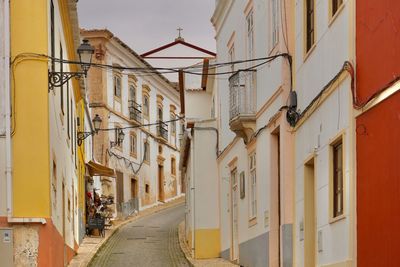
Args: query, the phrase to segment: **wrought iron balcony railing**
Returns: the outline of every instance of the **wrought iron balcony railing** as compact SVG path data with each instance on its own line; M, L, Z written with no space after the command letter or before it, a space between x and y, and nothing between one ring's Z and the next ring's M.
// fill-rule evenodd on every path
M133 100L129 100L128 102L129 104L128 109L129 107L129 114L130 120L133 120L139 123L143 122L142 121L142 118L141 105L140 105Z
M166 140L168 140L168 126L165 122L158 120L157 123L158 123L157 126L157 136L162 138Z
M255 114L256 110L256 105L255 101L256 93L255 87L256 71L254 70L239 70L229 78L230 100L230 121L240 116L251 116Z

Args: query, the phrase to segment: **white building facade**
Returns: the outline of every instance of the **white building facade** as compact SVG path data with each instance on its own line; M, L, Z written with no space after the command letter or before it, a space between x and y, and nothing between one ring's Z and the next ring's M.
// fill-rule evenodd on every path
M355 195L355 166L354 119L352 101L352 80L351 75L354 62L354 1L324 1L304 0L296 3L295 16L296 20L295 27L296 44L295 63L295 88L298 98L298 120L294 129L296 137L295 146L295 174L296 178L295 201L296 205L294 245L295 257L294 266L355 266Z
M231 76L220 76L216 78L219 140L218 168L221 248L220 256L244 266L293 266L293 216L294 212L293 201L293 136L286 118L286 112L291 86L291 58L293 47L292 29L293 1L284 1L251 0L249 1L216 1L216 7L212 19L216 31L217 51L217 63L234 62L239 59L248 61L240 64L233 64L218 70L220 72L232 72Z
M113 130L100 131L94 138L94 154L96 159L116 171L116 178L101 177L101 194L108 197L113 197L116 204L116 211L126 215L138 208L142 209L174 198L181 194L181 184L178 173L179 149L178 137L180 128L178 119L179 105L179 94L176 88L164 77L160 74L150 70L152 74L140 73L128 70L123 70L122 67L151 69L150 65L124 43L107 30L91 30L82 32L83 37L89 40L96 50L94 62L113 66L112 70L99 68L91 70L89 74L89 105L92 111L92 118L97 114L103 119L101 128ZM122 131L124 135L123 142L120 141ZM156 124L160 121L172 121Z

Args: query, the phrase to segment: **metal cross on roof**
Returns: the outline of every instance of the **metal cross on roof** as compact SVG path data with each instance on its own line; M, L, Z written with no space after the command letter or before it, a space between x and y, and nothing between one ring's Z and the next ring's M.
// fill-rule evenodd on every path
M183 30L180 26L177 30L179 35L178 37L179 39L182 38L181 35L181 31L183 31Z

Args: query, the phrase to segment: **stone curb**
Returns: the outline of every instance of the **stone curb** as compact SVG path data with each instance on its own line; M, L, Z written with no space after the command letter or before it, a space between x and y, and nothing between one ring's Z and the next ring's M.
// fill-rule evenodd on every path
M85 267L89 265L93 260L97 254L104 246L107 242L113 235L119 231L119 229L127 224L145 217L159 212L171 208L173 208L182 204L185 202L185 196L181 196L183 197L176 198L166 203L143 210L142 212L135 216L126 220L115 226L115 228L109 230L111 231L108 236L104 237L102 241L97 244L93 251L88 254L78 265L72 265L74 266ZM73 262L71 261L68 267Z

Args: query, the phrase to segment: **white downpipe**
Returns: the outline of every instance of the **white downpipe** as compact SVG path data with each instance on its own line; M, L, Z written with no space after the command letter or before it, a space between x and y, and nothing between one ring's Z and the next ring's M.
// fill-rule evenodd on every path
M11 127L11 98L10 75L10 25L9 21L10 15L10 11L9 0L5 0L4 3L4 63L5 71L4 75L5 83L5 115L6 137L6 164L5 168L6 176L6 194L7 216L10 219L12 216L12 166Z
M37 223L46 224L46 220L43 218L13 218L13 205L12 201L13 197L12 160L11 128L11 97L10 74L11 69L10 66L10 59L11 55L10 50L10 9L9 0L4 0L4 52L5 54L4 58L5 72L4 76L5 82L5 120L6 134L5 138L6 142L6 164L5 168L6 178L6 197L7 217L9 223Z
M191 143L190 147L191 153L190 151L191 159L191 178L190 195L192 198L191 204L192 218L192 234L191 232L192 238L192 246L191 250L193 258L195 258L195 230L196 232L195 223L195 165L194 144L194 137L191 132L190 130L188 133L188 137Z

